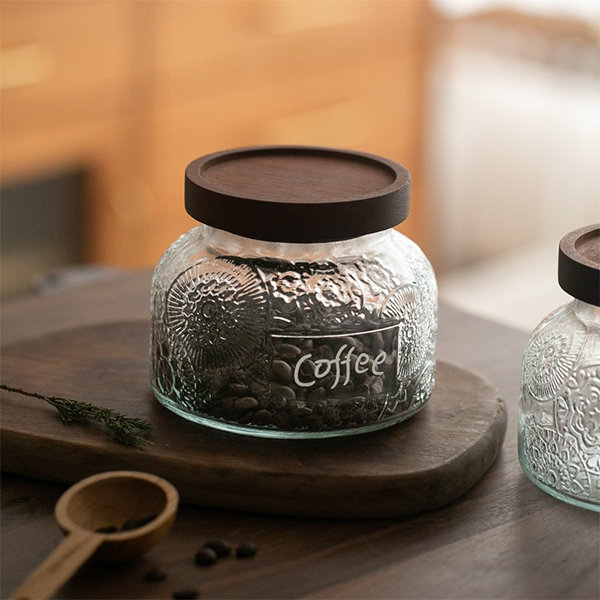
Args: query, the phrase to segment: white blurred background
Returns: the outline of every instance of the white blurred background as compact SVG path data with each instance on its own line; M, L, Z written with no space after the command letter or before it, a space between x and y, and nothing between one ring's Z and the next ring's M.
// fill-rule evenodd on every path
M449 18L456 19L450 39L440 47L430 71L431 120L427 135L427 174L432 198L439 198L436 232L439 242L437 259L441 296L469 310L531 330L549 311L570 299L556 283L558 241L568 231L600 221L600 101L598 31L600 3L588 1L572 2L565 0L437 0L435 4ZM575 27L576 21L590 26L589 37ZM481 18L480 11L499 11L494 19Z

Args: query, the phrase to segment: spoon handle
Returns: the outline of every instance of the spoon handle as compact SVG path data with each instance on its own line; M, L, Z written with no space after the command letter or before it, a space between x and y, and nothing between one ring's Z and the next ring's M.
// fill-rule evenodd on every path
M50 598L75 572L93 553L103 541L102 536L86 530L76 530L68 535L54 551L37 568L21 585L12 596L10 600L42 600Z

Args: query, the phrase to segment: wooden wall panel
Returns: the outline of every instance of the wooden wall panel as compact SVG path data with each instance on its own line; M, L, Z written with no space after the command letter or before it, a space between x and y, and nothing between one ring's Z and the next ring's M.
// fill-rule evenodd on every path
M91 167L89 258L100 262L138 266L154 264L168 244L194 224L183 209L183 178L185 165L198 155L229 147L267 143L304 143L354 148L381 154L403 163L411 170L415 183L420 179L420 153L424 91L423 70L428 9L425 1L346 0L342 2L290 0L232 0L117 2L27 2L3 1L3 51L22 44L54 49L55 65L52 75L31 85L10 85L3 89L3 179L25 177L63 164L84 163ZM418 215L425 202L415 184L413 209L403 230L420 242L423 231Z

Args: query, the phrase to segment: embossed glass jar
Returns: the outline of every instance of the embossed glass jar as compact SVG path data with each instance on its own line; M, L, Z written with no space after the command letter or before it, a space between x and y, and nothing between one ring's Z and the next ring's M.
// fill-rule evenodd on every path
M288 438L347 435L382 428L408 418L424 406L433 389L437 322L437 287L431 265L416 244L392 228L408 215L410 179L407 171L397 163L368 154L326 148L277 146L247 148L215 153L192 162L186 169L186 211L203 224L182 235L165 253L156 268L152 286L151 384L160 403L183 417L215 428L258 436Z
M521 397L519 411L519 456L522 467L529 478L543 490L558 498L573 504L600 511L600 225L595 225L571 232L562 239L559 246L559 285L575 299L570 303L557 309L545 318L532 333L525 350L522 367Z

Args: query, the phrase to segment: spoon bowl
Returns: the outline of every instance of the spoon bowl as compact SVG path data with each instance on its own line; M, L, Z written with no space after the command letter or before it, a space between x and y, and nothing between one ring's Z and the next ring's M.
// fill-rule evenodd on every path
M51 597L89 557L111 561L131 560L147 552L164 537L174 522L178 505L178 494L173 485L161 478L148 473L132 471L109 471L86 478L66 490L57 503L55 509L55 518L67 537L25 581L13 595L14 599L43 599Z
M82 530L87 531L102 538L101 543L92 558L110 561L130 560L148 551L164 537L174 522L178 503L178 492L168 481L149 473L130 471L111 471L91 476L70 487L60 498L55 507L55 518L62 530L68 534ZM124 524L138 520L140 522L150 517L154 517L143 525L127 530L122 530ZM118 530L110 534L98 531L107 527L114 527Z

